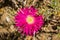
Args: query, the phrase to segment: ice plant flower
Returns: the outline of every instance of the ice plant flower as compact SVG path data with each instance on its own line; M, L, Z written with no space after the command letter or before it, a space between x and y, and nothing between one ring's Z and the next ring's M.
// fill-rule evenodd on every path
M37 15L36 12L37 14L37 10L32 6L30 7L28 7L20 8L19 11L18 11L16 16L15 17L15 23L18 30L18 31L24 33L22 34L30 35L34 35L34 33L35 33L39 30L40 30L44 22L43 20L43 16L41 15Z

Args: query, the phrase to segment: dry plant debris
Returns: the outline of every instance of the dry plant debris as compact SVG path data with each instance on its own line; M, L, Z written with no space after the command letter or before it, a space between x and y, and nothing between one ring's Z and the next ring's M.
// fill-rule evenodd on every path
M60 0L0 0L0 40L35 40L33 39L38 40L60 40ZM30 6L33 5L37 10L38 8L38 13L43 14L44 15L44 19L45 23L42 28L41 31L37 32L35 36L31 37L31 36L22 35L22 34L17 32L17 30L13 27L15 27L14 16L15 16L18 9L22 7L29 6Z

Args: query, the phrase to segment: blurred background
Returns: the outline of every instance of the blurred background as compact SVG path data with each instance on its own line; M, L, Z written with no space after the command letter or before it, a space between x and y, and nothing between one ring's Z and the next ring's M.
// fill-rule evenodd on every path
M60 0L0 0L0 40L60 40ZM40 14L44 15L44 22L45 22L42 28L40 28L42 29L38 31L35 36L31 37L33 36L29 36L23 35L16 30L15 26L14 17L16 14L16 13L20 7L21 8L26 7L26 6L30 7L28 6L33 6L38 10L38 14Z

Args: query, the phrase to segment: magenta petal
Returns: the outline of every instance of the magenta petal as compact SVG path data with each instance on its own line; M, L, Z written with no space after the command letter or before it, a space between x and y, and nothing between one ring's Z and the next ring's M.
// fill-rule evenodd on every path
M15 18L15 24L18 29L18 31L21 31L24 33L22 34L30 35L34 35L34 30L36 33L39 29L40 30L44 23L43 16L42 15L38 15L36 14L37 10L32 6L31 7L27 7L19 9L19 10L16 15ZM28 24L26 21L26 19L28 15L32 16L34 19L34 23L32 24ZM20 29L21 29L22 30L20 30Z

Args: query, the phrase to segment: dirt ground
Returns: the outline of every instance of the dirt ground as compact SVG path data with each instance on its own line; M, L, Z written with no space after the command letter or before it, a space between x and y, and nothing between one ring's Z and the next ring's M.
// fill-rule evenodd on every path
M0 0L0 40L60 40L60 0ZM15 27L14 16L15 16L18 9L26 6L30 6L33 5L37 10L38 8L38 14L40 14L44 15L44 22L45 22L42 28L40 28L42 29L38 31L35 35L36 36L29 36L23 35L17 31Z

